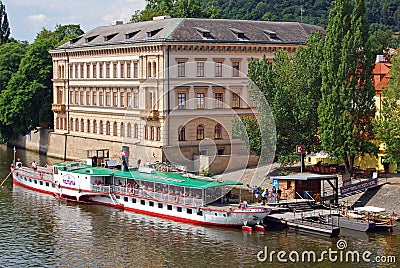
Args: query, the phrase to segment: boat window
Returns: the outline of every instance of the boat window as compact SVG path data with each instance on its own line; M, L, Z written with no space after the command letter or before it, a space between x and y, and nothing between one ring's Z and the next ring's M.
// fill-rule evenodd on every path
M124 197L124 202L128 202L128 197Z
M47 187L49 187L49 183L47 182L45 183Z
M172 205L167 205L167 209L170 210L172 210Z
M162 203L158 203L158 208L163 208L163 204Z
M136 199L134 198L132 198L132 203L136 203Z
M37 180L34 180L34 183L37 184Z
M120 199L121 197L118 195L116 195L116 199Z
M192 209L189 209L188 207L187 212L188 214L192 214Z
M217 212L216 214L215 212L215 216L218 216Z
M32 182L31 178L30 180L29 178L29 182Z
M38 182L41 184L39 185L43 185L43 181Z
M154 202L153 201L149 201L149 206L155 207L154 206Z
M203 214L203 212L202 211L198 211L197 214L197 215L202 216Z
M56 174L58 174L58 167L54 167L53 173Z
M24 177L24 180L27 181L26 177Z
M140 204L141 202L141 205L145 205L145 200L141 200Z
M182 207L177 207L177 211L180 212L182 212Z

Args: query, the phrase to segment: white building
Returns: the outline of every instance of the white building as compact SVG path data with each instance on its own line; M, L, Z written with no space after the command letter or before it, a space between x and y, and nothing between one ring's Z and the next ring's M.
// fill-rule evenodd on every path
M144 162L169 160L193 168L193 161L200 153L211 156L222 155L218 161L226 162L230 155L242 154L244 150L240 140L232 138L232 118L237 114L251 114L252 103L248 88L247 70L249 61L266 57L272 59L275 52L283 48L291 53L304 44L311 33L322 29L316 26L301 23L202 19L172 19L163 17L152 21L124 24L119 22L92 30L51 51L54 69L53 82L54 99L52 108L55 114L55 130L50 137L49 154L69 158L85 158L87 149L99 147L111 149L111 156L120 156L121 146L129 146L131 165L139 158Z

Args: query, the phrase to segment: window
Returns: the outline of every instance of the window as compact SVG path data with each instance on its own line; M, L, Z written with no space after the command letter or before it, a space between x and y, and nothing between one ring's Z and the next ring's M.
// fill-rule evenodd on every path
M93 67L93 72L92 76L93 78L97 78L97 64L94 64Z
M87 64L86 67L86 78L90 78L90 64Z
M106 78L110 78L110 63L106 63Z
M113 125L113 136L117 136L117 122L114 122Z
M94 91L92 95L92 103L94 106L97 105L97 93Z
M124 107L125 105L124 106L125 100L125 93L124 92L120 92L120 107Z
M132 107L132 94L133 93L129 92L127 94L127 107Z
M185 127L180 127L178 131L178 141L185 141Z
M148 137L148 128L146 124L144 127L144 139L146 139L147 141Z
M203 61L199 61L198 63L197 61L197 77L204 77L204 63Z
M111 93L110 92L106 92L106 106L111 106Z
M223 93L215 93L215 108L223 108Z
M131 62L128 62L127 65L127 78L131 78Z
M157 127L156 132L156 140L159 141L161 140L161 128L159 127Z
M150 140L154 140L155 138L155 131L154 126L151 126L150 131Z
M106 123L106 135L110 135L110 123L108 120Z
M131 137L132 135L131 125L129 122L127 125L127 137Z
M240 63L236 61L234 62L232 62L232 72L233 70L232 76L235 77L239 77L240 65Z
M185 77L185 62L178 62L178 77Z
M103 71L104 73L104 68L103 63L100 63L99 68L99 77L102 78L103 78L104 74Z
M197 93L197 109L204 109L205 107L205 93Z
M75 104L79 104L79 91L75 91Z
M87 133L90 133L91 132L90 127L90 121L88 118L86 126L87 130Z
M87 91L86 94L86 105L90 105L91 101L90 91Z
M84 66L82 63L80 66L80 78L84 78Z
M117 69L118 66L117 63L113 63L113 78L117 78L118 71L118 67Z
M214 139L222 139L222 128L220 124L217 124L214 129Z
M97 124L96 120L93 120L93 133L95 133L96 135L97 131Z
M81 132L84 132L84 119L81 119L81 124L80 128Z
M75 119L75 131L79 131L79 120L77 119Z
M134 126L134 138L138 138L139 136L139 127L137 123L135 123Z
M100 91L99 94L99 105L102 106L104 105L104 95L103 91Z
M216 62L215 65L215 77L222 77L222 62Z
M186 109L186 93L178 93L178 109Z
M73 99L74 93L73 91L70 91L70 94L69 99L72 105L74 102L74 97Z
M236 93L232 93L232 108L240 108L240 96Z
M80 96L80 105L84 105L84 92L82 91L81 90L79 94Z
M103 121L100 121L99 124L99 134L103 134Z
M116 107L118 106L118 93L117 92L113 92L113 106Z
M120 66L120 76L121 78L125 78L125 63L121 63Z
M200 124L197 128L197 140L203 140L204 138L204 127L201 125Z
M138 78L138 72L139 74L138 69L138 62L134 62L133 65L133 76L134 78Z
M70 78L74 78L73 74L75 73L73 73L74 69L74 66L72 65L70 65L69 70L69 74Z
M138 108L139 106L139 93L140 92L136 91L134 93L133 103L134 101L133 106L134 108Z

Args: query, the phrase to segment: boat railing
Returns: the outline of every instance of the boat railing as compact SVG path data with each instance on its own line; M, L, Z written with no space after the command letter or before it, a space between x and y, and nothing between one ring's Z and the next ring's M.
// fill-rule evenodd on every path
M37 179L41 179L50 181L54 181L54 179L53 174L48 170L50 169L42 168L38 168L38 170L34 170L30 168L26 167L20 167L14 171L20 175L22 175L26 177L29 177Z
M203 199L194 197L186 196L182 196L178 195L159 192L150 191L143 189L136 189L131 187L123 186L111 186L110 190L117 194L126 194L145 197L146 198L150 198L152 199L170 203L174 203L198 207L204 205Z

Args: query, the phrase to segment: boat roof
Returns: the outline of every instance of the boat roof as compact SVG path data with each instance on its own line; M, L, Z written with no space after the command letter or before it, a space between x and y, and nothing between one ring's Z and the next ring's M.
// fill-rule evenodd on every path
M223 181L208 177L194 176L185 176L184 174L173 172L155 172L149 173L137 171L123 171L101 167L95 167L82 163L77 164L73 162L69 163L59 163L54 165L54 166L67 168L68 172L79 174L85 174L95 176L112 176L122 179L133 179L177 186L195 188L202 188L200 189L227 186L242 185L242 182L230 181Z

